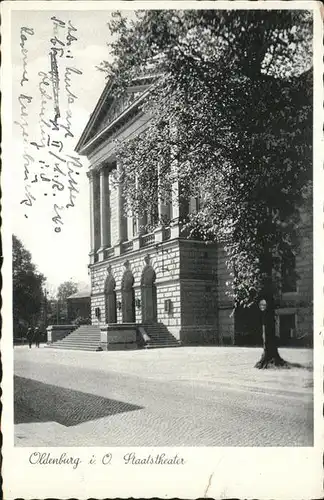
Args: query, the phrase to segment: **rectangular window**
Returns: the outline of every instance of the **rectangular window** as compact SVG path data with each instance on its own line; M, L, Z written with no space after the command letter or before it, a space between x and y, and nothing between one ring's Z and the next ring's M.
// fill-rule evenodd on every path
M281 270L282 293L293 292L297 292L297 284L296 263L296 259L293 253L288 257L287 257L282 261Z
M200 195L195 196L197 197L191 197L190 200L189 211L191 214L195 214L199 212L200 208L200 204L201 198L200 200Z

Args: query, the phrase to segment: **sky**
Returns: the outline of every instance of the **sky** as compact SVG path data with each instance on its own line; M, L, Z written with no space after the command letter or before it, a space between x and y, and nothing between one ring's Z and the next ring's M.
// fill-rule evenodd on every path
M110 12L54 11L17 11L12 13L12 105L13 115L11 168L12 173L10 190L12 194L11 207L13 232L31 253L33 262L47 279L47 287L54 289L62 282L71 279L77 282L89 283L88 270L90 243L89 200L89 188L86 174L89 164L83 156L81 167L73 162L75 187L79 192L69 191L65 173L57 172L59 181L64 174L64 191L51 187L49 182L40 182L40 173L51 171L53 176L54 157L49 155L49 151L60 153L63 146L64 159L76 156L74 148L95 106L106 83L105 74L96 69L100 62L108 59L110 34L107 25L110 16ZM70 104L70 131L74 137L64 138L64 128L56 131L42 124L44 141L41 143L41 118L49 124L49 120L54 118L54 103L52 85L45 85L50 81L46 76L50 70L50 47L64 47L58 42L51 42L57 22L50 20L53 15L66 25L56 27L56 38L65 44L63 51L56 52L60 77L59 100L61 118L58 122L67 125L66 112L68 104L67 88L75 96ZM60 206L66 206L70 192L74 195L73 206L66 209L61 217L64 225L52 221L58 212L53 209L55 201ZM34 199L31 207L24 204L26 184ZM70 72L70 88L63 85L67 67L78 70ZM40 117L42 103L39 85L42 81L41 88L49 98L43 97L43 113ZM56 164L61 172L66 165L63 160ZM67 45L69 33L77 39ZM76 30L68 31L69 21ZM25 180L27 166L29 177ZM24 155L32 156L29 160Z

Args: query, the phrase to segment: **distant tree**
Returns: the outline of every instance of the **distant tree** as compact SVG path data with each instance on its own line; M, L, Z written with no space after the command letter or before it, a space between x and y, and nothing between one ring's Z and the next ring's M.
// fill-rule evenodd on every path
M76 283L71 280L63 282L61 285L59 285L57 293L57 306L58 310L57 315L60 316L60 320L64 318L66 320L68 315L67 298L78 291L78 287L77 283Z
M297 250L300 242L301 212L305 203L311 203L312 163L312 17L308 11L244 10L225 11L212 10L181 10L139 11L135 20L116 13L109 27L115 39L111 46L112 62L101 65L115 82L115 96L120 97L134 78L143 73L158 75L143 108L152 117L146 132L120 145L118 156L123 168L124 189L129 208L134 214L152 213L159 199L171 196L174 180L179 181L181 188L181 200L200 195L200 206L196 213L184 221L191 234L224 245L228 256L227 262L231 277L227 287L235 308L244 307L263 298L267 299L268 315L264 354L257 366L284 365L275 344L274 311L277 280L282 260Z
M62 302L66 301L67 297L77 292L78 290L78 285L74 282L70 280L71 281L66 281L59 285L57 293L57 299Z
M15 337L23 334L25 329L29 326L35 326L38 322L40 318L41 307L43 300L43 293L42 286L45 280L44 274L38 273L36 267L33 263L31 254L17 237L13 234L12 244L13 302L13 324Z

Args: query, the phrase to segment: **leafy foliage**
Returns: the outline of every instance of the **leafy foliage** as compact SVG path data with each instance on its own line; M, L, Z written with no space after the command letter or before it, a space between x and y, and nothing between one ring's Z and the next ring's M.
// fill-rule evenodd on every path
M46 278L42 274L37 272L36 266L33 264L30 252L25 248L20 240L13 234L12 243L12 262L13 284L13 314L14 334L18 335L30 325L35 326L39 318L43 296L42 286Z
M140 135L119 146L119 159L123 167L125 197L128 201L128 210L139 215L153 211L159 199L171 198L174 182L180 182L180 198L182 202L199 193L201 202L198 212L183 220L191 235L199 235L207 241L216 241L225 246L231 278L228 290L236 305L246 305L261 292L273 297L276 283L272 278L273 271L279 271L281 259L297 249L300 240L303 206L311 204L312 124L312 55L311 51L312 19L307 11L270 11L163 10L159 11L137 11L136 18L127 19L117 12L109 28L115 39L111 46L112 63L103 63L103 67L115 81L115 93L118 97L138 75L158 75L142 108L151 117L148 128Z
M76 283L70 280L66 281L59 285L57 293L57 299L61 302L66 302L66 299L71 295L77 292L78 291L78 287Z

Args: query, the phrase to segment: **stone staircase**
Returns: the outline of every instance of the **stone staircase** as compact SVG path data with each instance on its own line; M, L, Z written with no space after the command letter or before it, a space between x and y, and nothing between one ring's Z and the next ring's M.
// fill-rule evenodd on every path
M181 342L176 339L169 331L167 327L162 323L154 323L150 324L143 324L140 328L144 343L143 347L146 349L158 348L177 347L181 347Z
M75 350L92 351L101 351L100 342L100 329L98 326L88 325L82 325L62 339L47 345L46 347L50 348L59 349Z

